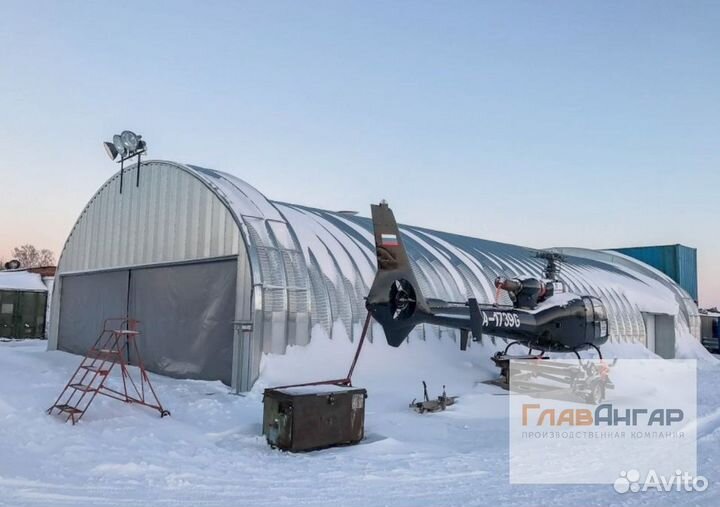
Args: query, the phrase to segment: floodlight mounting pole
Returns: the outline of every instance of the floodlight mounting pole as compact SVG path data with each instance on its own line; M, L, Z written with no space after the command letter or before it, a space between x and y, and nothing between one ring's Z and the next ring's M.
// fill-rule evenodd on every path
M137 164L138 163L136 179L136 187L139 187L140 174L141 160L141 155L147 151L143 148L141 151L135 152L128 156L121 156L119 162L121 166L120 177L120 192L122 195L123 186L124 166L124 162L137 156L138 160Z
M124 183L124 165L125 161L130 160L137 156L137 164L136 187L139 187L141 165L142 161L141 155L147 150L145 141L142 141L141 136L127 130L119 134L114 135L112 145L108 142L104 143L106 151L112 160L121 163L119 193L122 194ZM118 154L120 158L117 160Z
M121 156L120 164L121 166L120 185L120 194L122 194L123 187L123 183L124 163L125 158Z
M142 151L139 151L137 154L138 159L137 166L136 183L136 187L139 187L140 174L141 162L141 157Z

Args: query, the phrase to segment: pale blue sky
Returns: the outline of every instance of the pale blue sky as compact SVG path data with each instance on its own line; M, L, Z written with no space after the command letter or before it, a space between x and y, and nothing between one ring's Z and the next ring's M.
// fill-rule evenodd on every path
M79 2L3 1L0 5L0 214L3 218L0 255L7 258L11 247L24 241L59 251L76 217L94 191L117 168L104 155L100 142L126 127L144 134L152 157L189 162L232 172L272 198L332 209L355 209L367 214L369 202L387 198L403 222L531 246L604 246L683 243L699 249L701 305L720 305L720 235L718 224L720 195L720 2L537 2L218 2Z

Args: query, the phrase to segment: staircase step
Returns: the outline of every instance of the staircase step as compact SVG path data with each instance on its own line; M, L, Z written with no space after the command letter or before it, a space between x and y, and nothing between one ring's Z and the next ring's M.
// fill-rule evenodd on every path
M110 369L106 368L100 368L99 366L95 365L84 365L80 367L91 372L98 373L99 375L104 376L108 375L110 371Z
M97 388L87 385L76 383L78 384L70 384L69 387L76 390L84 392L89 392L98 390L97 389Z
M64 412L72 414L77 414L82 413L82 410L81 410L76 407L69 405L65 404L62 404L58 405L54 405L53 408L56 408L61 411Z
M117 360L120 356L120 351L116 349L90 349L87 355L88 358L95 359L99 359L109 361L113 361Z
M112 330L113 334L127 336L132 336L139 335L139 332L135 330Z
M91 349L92 352L110 354L118 354L121 352L117 349Z

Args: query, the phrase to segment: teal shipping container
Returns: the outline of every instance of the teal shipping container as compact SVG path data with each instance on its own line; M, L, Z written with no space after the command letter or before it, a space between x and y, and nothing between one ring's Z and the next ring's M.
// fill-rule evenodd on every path
M697 250L680 244L673 245L619 248L612 249L618 252L643 262L666 274L687 291L694 301L698 301L697 254Z

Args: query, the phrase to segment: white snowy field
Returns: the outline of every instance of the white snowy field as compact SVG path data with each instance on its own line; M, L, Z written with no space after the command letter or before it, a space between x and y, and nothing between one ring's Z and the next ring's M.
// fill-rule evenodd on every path
M507 506L720 505L720 366L712 358L702 361L698 376L699 393L698 472L710 479L710 486L704 493L616 493L610 485L554 486L510 485L508 478L508 397L502 389L477 382L496 376L490 360L492 345L474 346L465 354L444 343L425 343L394 349L375 342L364 351L353 383L368 390L365 441L359 445L301 454L284 453L270 448L261 435L262 390L265 386L343 375L352 353L352 346L335 341L323 344L323 353L318 355L315 344L265 359L261 380L247 397L232 395L222 383L171 379L153 374L152 380L164 405L172 411L172 417L160 419L155 411L98 397L80 423L73 427L45 414L81 358L62 352L47 352L45 341L0 342L0 505L23 506L185 505L190 506L364 506L371 505L394 506ZM407 408L413 397L420 397L422 379L427 380L433 397L447 384L448 394L462 395L458 403L442 413L419 415ZM639 347L613 346L610 355L643 355Z

